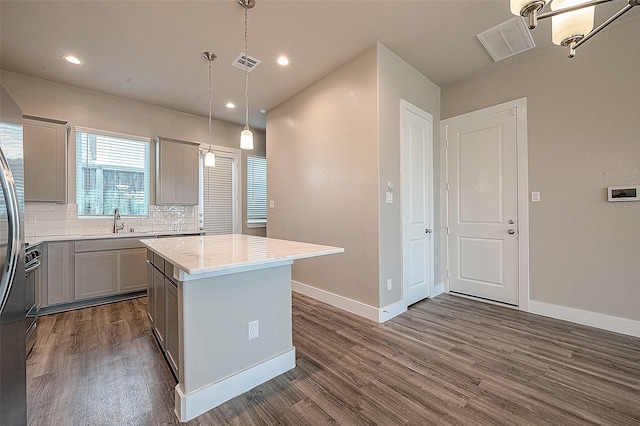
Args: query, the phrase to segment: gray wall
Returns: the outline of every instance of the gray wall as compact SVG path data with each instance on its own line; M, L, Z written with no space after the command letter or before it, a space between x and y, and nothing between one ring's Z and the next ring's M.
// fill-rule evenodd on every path
M438 140L439 104L440 89L384 46L377 44L269 112L267 118L268 197L275 202L275 208L269 210L268 236L345 247L345 254L306 261L297 261L293 268L293 279L320 289L376 307L384 307L402 299L402 216L400 194L400 99L404 99L434 115L434 146ZM392 205L385 202L385 186L388 181L395 182L395 200ZM387 292L386 281L390 277L396 285ZM439 173L436 163L435 179L437 185ZM439 153L437 147L433 157L438 161Z
M497 66L495 72L442 89L442 119L525 96L528 100L529 190L541 192L541 203L530 203L530 298L537 301L640 321L640 202L607 203L606 187L640 183L640 82L637 77L640 67L640 17L634 17L606 29L577 50L577 56L569 61L563 48L551 48L541 51L528 59L516 60Z
M194 142L208 142L208 118L196 116L104 94L85 90L1 70L0 77L5 88L20 106L24 114L32 115L69 121L72 127L76 125L91 128L147 137L162 136ZM242 126L224 122L212 121L213 144L222 146L238 148ZM72 128L69 146L68 185L68 201L75 203L75 143L75 136ZM262 156L266 155L265 143L266 139L264 131L254 129L255 149L248 154ZM247 151L242 151L242 205L246 206L246 159ZM264 228L246 229L246 209L243 208L242 220L243 224L243 233L265 235ZM154 187L152 178L152 195Z
M433 236L435 243L435 284L442 282L440 263L440 249L439 180L439 151L440 88L388 49L383 44L378 44L378 104L379 126L379 172L380 176L378 184L379 197L380 255L380 307L402 300L402 247L403 239L401 202L400 195L401 181L400 100L403 99L420 108L433 116L434 202L435 232ZM394 204L387 204L385 200L386 184L389 180L394 183ZM387 290L386 281L389 277L393 280L394 285L391 291Z
M378 163L376 47L374 46L268 112L267 125L268 199L275 201L275 209L268 209L268 236L278 238L344 247L346 253L294 262L292 279L373 306L378 306Z

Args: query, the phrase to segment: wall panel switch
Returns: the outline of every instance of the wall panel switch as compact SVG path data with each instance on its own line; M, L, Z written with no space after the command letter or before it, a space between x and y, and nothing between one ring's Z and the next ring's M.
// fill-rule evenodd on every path
M540 202L540 192L532 192L531 195L531 201L534 202Z
M386 193L386 203L388 204L392 204L393 202L393 193L388 191Z

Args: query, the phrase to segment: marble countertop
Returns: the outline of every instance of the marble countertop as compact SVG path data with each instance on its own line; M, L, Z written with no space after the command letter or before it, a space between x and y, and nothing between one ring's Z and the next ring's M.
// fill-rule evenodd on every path
M200 278L204 275L218 275L238 269L249 270L280 262L292 262L293 260L345 252L343 248L238 234L221 235L179 237L168 239L144 239L140 241L153 251L172 263L184 276L175 276L181 280ZM186 278L184 274L191 276Z
M183 231L179 232L163 231L158 232L143 232L133 233L127 232L108 234L80 235L57 235L33 237L25 237L25 243L32 245L36 245L45 242L70 241L90 240L101 239L126 238L137 238L137 239L157 237L158 236L177 236L187 234L195 234L201 231Z

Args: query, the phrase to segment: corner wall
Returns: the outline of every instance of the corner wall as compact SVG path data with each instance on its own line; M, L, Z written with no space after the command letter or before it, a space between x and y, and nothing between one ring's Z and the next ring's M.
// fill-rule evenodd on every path
M530 221L530 298L553 310L555 306L638 321L640 316L640 202L607 203L606 187L640 184L640 83L637 77L640 66L640 16L614 23L580 48L575 59L567 59L565 49L555 47L543 50L532 56L499 65L490 73L442 89L442 117L447 118L522 97L528 97L529 190L541 192L541 202L529 203Z
M268 199L275 203L275 208L268 210L268 237L345 247L345 253L295 262L292 271L292 280L372 306L379 306L378 247L378 151L376 45L372 47L268 112L267 119L267 169Z
M380 308L402 300L402 257L403 243L401 185L401 147L400 100L404 99L433 116L433 154L434 232L434 286L443 282L440 264L441 239L439 183L440 172L439 161L440 157L439 136L440 108L440 88L383 45L378 43L378 67L379 151L379 172L380 178L378 183L380 224L380 243L379 247L380 265L379 289L380 293ZM387 204L385 200L386 184L390 181L394 183L394 204ZM386 282L390 277L395 284L391 291L387 290Z

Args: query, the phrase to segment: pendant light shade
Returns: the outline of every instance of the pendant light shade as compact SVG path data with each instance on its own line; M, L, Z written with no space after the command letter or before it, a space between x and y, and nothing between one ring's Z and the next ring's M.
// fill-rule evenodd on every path
M245 127L241 134L240 135L240 148L250 150L248 149L253 149L253 133L249 127Z
M558 15L552 17L552 42L557 45L562 45L566 40L576 38L580 39L589 33L594 28L594 21L595 7L591 6L578 10ZM554 0L551 4L551 9L555 11L561 9L586 3L586 0Z
M208 151L205 155L205 159L204 164L206 167L215 167L215 159L216 161L215 155L212 151Z

